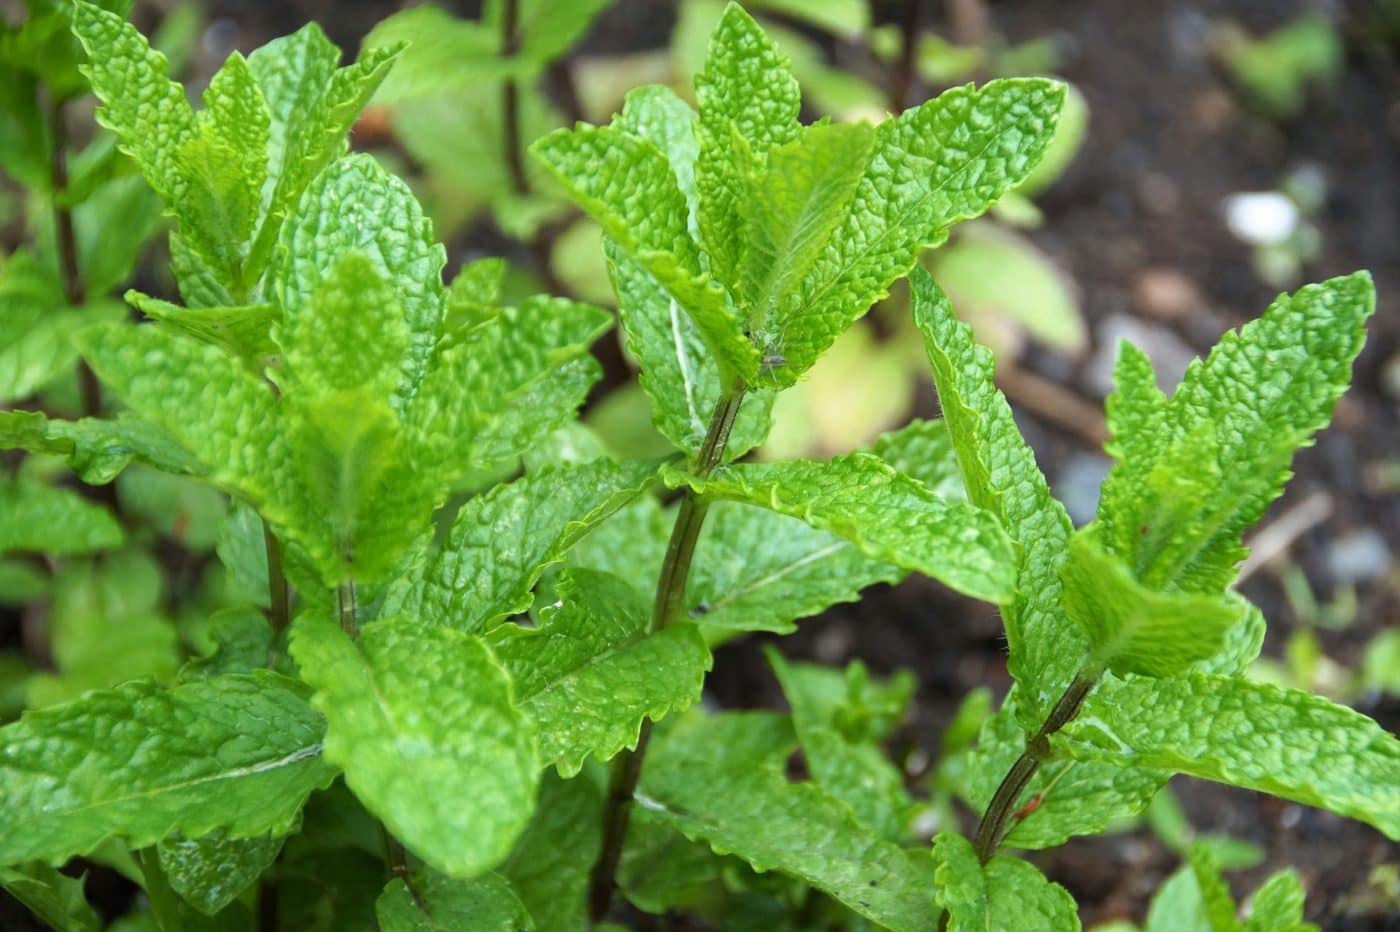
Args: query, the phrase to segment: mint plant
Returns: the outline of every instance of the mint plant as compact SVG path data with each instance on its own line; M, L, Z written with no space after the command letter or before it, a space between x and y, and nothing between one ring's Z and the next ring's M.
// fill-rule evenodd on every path
M191 607L204 649L132 681L59 691L0 732L0 885L56 929L98 927L79 881L53 869L76 856L123 873L145 893L130 922L158 928L600 928L629 910L685 913L722 928L1080 928L1070 894L1003 848L1047 848L1142 811L1174 772L1223 781L1333 810L1400 837L1394 794L1400 743L1359 712L1243 676L1263 640L1263 616L1231 589L1244 532L1280 492L1294 451L1324 426L1349 377L1375 299L1364 272L1301 289L1225 339L1167 399L1143 353L1125 347L1108 407L1116 463L1094 523L1074 530L994 386L992 363L918 258L1023 181L1051 143L1064 94L1056 81L1015 79L957 88L879 124L803 123L790 64L742 8L726 8L697 81L698 112L665 87L638 88L610 124L557 131L533 143L532 155L601 227L624 335L670 457L617 460L574 418L601 369L587 350L612 322L607 312L559 297L505 298L503 262L478 260L443 283L446 254L409 187L344 139L399 53L378 45L348 65L314 25L223 64L196 110L147 40L117 13L79 1L68 12L105 125L171 216L170 257L182 304L128 291L146 323L112 320L78 330L75 344L123 413L69 421L37 411L0 411L0 443L98 484L143 467L219 490L215 553L229 588ZM946 745L935 788L945 819L957 797L982 817L970 838L945 821L932 841L916 827L923 804L882 747L907 710L913 679L769 658L790 712L697 709L716 644L754 631L790 633L799 619L916 571L1002 609L1015 685L998 710L978 692ZM839 335L907 274L944 414L827 461L741 462L768 433L775 394L794 385ZM148 630L160 570L129 555L81 566L89 581L53 583L55 618L94 630L60 661L77 671L102 663L93 648ZM62 557L121 545L127 526L69 491L24 475L1 489L0 551ZM1301 885L1288 873L1266 882L1241 924L1210 845L1197 843L1152 910L1186 902L1199 928L1301 928Z

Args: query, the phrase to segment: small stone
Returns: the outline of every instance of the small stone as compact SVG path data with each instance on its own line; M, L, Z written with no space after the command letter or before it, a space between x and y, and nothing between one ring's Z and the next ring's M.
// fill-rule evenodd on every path
M1132 294L1135 306L1146 316L1165 321L1172 321L1189 315L1203 306L1204 302L1200 293L1190 278L1177 269L1165 267L1154 267L1143 271L1134 282Z
M1391 563L1391 554L1385 540L1375 529L1368 527L1348 532L1332 540L1327 553L1327 565L1332 578L1338 583L1356 583L1378 578L1387 572Z
M1276 191L1262 192L1246 192L1229 195L1223 202L1226 225L1239 240L1255 245L1276 245L1287 240L1297 228L1299 221L1299 212L1294 202L1285 195Z

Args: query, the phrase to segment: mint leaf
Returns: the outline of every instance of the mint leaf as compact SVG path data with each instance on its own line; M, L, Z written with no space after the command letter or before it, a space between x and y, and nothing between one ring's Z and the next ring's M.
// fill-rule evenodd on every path
M540 930L575 930L586 928L586 897L590 867L596 861L601 849L604 786L586 776L564 781L551 771L543 774L536 814L501 869Z
M565 572L556 589L557 604L541 610L536 628L502 625L491 632L487 641L514 681L516 703L536 724L542 764L557 766L561 777L573 777L590 754L605 762L624 748L635 748L642 719L659 720L671 712L683 710L697 701L712 658L695 625L675 624L648 635L650 606L630 585L609 574L579 569Z
M681 306L645 267L610 240L604 242L610 278L619 303L620 319L626 339L626 348L640 363L639 383L651 401L654 426L678 448L693 457L702 447L711 417L722 393L720 370L710 355L700 329ZM769 433L774 391L759 389L746 394L726 451L730 458L736 458L763 442Z
M765 170L748 174L741 183L737 210L742 220L740 232L744 247L735 278L747 309L750 326L760 330L769 325L781 328L799 286L848 213L857 187L863 176L874 144L874 131L865 123L809 126L796 139L770 151Z
M696 96L700 104L700 152L695 168L699 205L697 225L717 278L726 282L737 281L741 257L745 248L739 206L745 196L745 176L756 166L761 168L769 151L796 138L799 132L800 92L787 58L740 6L729 3L713 32L704 71L695 77Z
M436 6L426 4L401 10L375 24L361 44L366 48L390 48L406 43L406 48L374 96L375 104L401 105L439 96L457 100L466 93L483 93L482 83L504 79L528 79L539 71L539 63L522 56L502 54L500 30L484 22L463 20Z
M695 164L699 156L698 113L672 89L663 85L649 85L632 89L626 94L623 110L616 124L621 128L654 144L664 155L687 206L687 224L693 239L699 239L695 215L698 209L698 196L695 177Z
M1236 564L1246 554L1238 539L1281 491L1293 452L1329 421L1332 406L1350 381L1351 366L1364 341L1364 322L1374 309L1374 292L1369 276L1362 271L1280 296L1261 318L1222 338L1207 360L1193 362L1173 398L1164 403L1150 386L1150 367L1140 353L1129 353L1117 371L1121 383L1109 409L1117 463L1104 482L1098 518L1104 548L1126 562L1148 588L1210 593L1221 591L1236 577Z
M992 353L974 341L970 327L958 320L944 295L925 271L916 268L911 276L915 320L923 334L947 428L952 439L969 502L994 514L1018 548L1017 588L1014 600L1002 609L1010 655L1008 665L1022 690L1021 721L1029 729L1037 728L1075 674L1087 651L1087 637L1060 610L1062 585L1059 573L1073 528L1063 506L1054 499L1029 447L1021 436L1004 396L994 386Z
M1291 868L1274 873L1253 895L1250 914L1244 925L1244 932L1317 932L1318 926L1303 920L1305 893L1298 874Z
M0 554L17 551L41 552L56 555L80 554L120 547L124 540L123 528L105 508L85 499L74 490L51 486L33 479L0 477L0 513L5 516L0 525Z
M764 712L693 716L680 722L655 743L649 755L636 801L652 814L693 840L703 840L717 851L735 854L760 871L778 870L820 888L857 913L894 930L929 929L935 891L930 861L923 852L904 850L856 823L849 808L811 783L789 783L783 773L784 762L796 743L786 717Z
M281 315L280 309L270 304L261 304L224 307L209 306L183 307L131 290L124 295L126 301L150 319L160 322L170 328L216 346L244 359L256 370L267 357L275 355L278 349L270 335L271 328Z
M530 722L512 703L509 677L479 640L449 628L424 626L402 618L382 619L364 627L357 646L328 617L304 613L294 625L289 646L305 680L317 690L311 703L327 717L326 758L344 769L348 786L397 838L432 867L450 876L467 878L495 866L507 855L533 810L539 770Z
M150 48L144 36L121 16L80 0L73 5L72 30L87 52L88 64L82 68L103 105L97 112L97 120L118 135L121 150L134 160L152 187L178 216L190 184L179 164L180 152L199 135L196 120L182 87L168 77L168 61L163 54Z
M235 900L273 864L282 848L284 839L280 835L270 834L244 839L231 839L221 829L193 839L177 834L162 840L157 846L160 868L171 886L183 900L205 915L213 917Z
M96 485L107 484L134 460L172 474L198 474L203 468L158 427L145 421L121 415L114 420L87 418L76 421L50 420L41 413L25 411L0 411L0 449L17 449L63 456L84 482Z
M1009 601L1014 590L1014 556L1011 545L993 517L964 503L944 503L920 484L900 474L869 453L854 453L824 462L802 461L720 467L705 479L670 466L663 468L663 479L672 487L688 486L702 496L747 502L798 518L847 539L869 556L927 574L966 594L992 601Z
M340 255L321 277L308 301L287 306L273 337L282 351L282 363L273 378L289 397L309 397L317 394L361 390L376 400L399 394L402 365L410 338L395 291L374 261L364 253L353 249Z
M905 573L888 561L867 556L861 549L836 534L810 526L804 521L763 508L729 502L716 502L701 533L687 586L686 603L690 617L708 627L732 630L764 630L787 634L797 628L793 621L817 614L834 603L855 601L863 588L878 582L898 582Z
M784 313L753 333L764 356L782 355L786 364L768 370L776 385L790 385L860 316L886 293L892 283L911 271L921 247L940 244L953 224L982 213L1007 190L1019 183L1039 160L1051 138L1064 95L1063 85L1040 79L994 80L980 88L958 87L877 126L873 154L851 202L853 207L813 264Z
M1187 593L1154 591L1142 585L1122 562L1104 551L1091 529L1071 536L1068 555L1062 570L1064 613L1082 626L1092 646L1090 663L1103 665L1118 674L1135 673L1150 676L1170 676L1185 671L1192 663L1210 658L1223 648L1227 631L1240 618L1237 606L1222 598Z
M915 419L903 427L881 435L868 449L898 472L917 480L939 497L950 501L965 500L967 496L950 430L944 421Z
M523 57L542 63L551 61L560 55L585 33L600 11L608 5L608 0L525 0L519 3L517 31L519 36L519 54ZM483 22L493 26L498 26L503 4L497 0L489 0L483 11Z
M601 370L588 353L589 347L610 325L611 315L588 304L533 295L516 308L493 309L488 319L447 333L409 414L410 430L418 436L425 459L444 461L443 471L453 479L466 470L493 468L522 454L574 415Z
M389 882L375 903L375 914L382 932L433 932L440 929L469 929L510 931L535 928L532 919L506 880L497 874L489 873L467 880L456 880L429 870L420 870L409 879L397 878Z
M1242 926L1236 918L1236 904L1222 875L1219 863L1211 849L1200 845L1193 845L1188 852L1189 865L1195 877L1206 919L1212 932L1241 932Z
M1167 679L1108 679L1090 696L1076 720L1051 739L1053 744L1076 759L1106 761L1120 766L1160 768L1261 791L1365 821L1393 839L1400 836L1400 802L1392 791L1400 764L1400 741L1362 714L1305 692L1219 675L1191 674Z
M757 375L761 357L745 336L729 293L702 269L699 250L688 234L688 206L664 155L654 144L617 126L596 127L580 124L575 130L559 130L537 141L531 148L584 210L602 226L604 233L645 268L669 292L694 321L720 369L721 384L729 388L738 377L751 382Z
M970 842L956 833L944 832L935 837L933 851L939 902L949 913L948 932L981 932L987 930L1043 929L1058 932L1081 929L1074 901L1065 889L1049 882L1039 870L1027 862L1005 856L996 856L985 865L980 864Z
M328 280L348 254L358 251L368 258L383 284L395 294L407 330L408 347L401 361L402 381L392 400L397 411L413 397L424 377L444 319L445 293L440 274L447 258L443 246L435 241L431 224L405 183L387 172L369 155L355 155L337 161L314 179L281 230L280 256L270 273L270 289L285 313L288 328L293 326L299 312L315 306Z
M443 547L388 587L383 610L386 614L404 614L428 624L443 625L465 631L484 632L509 615L525 610L532 602L531 591L546 566L559 562L570 545L655 481L656 462L632 462L621 464L600 460L586 465L548 470L499 486L467 503L458 513Z
M889 841L900 842L906 840L914 805L904 785L903 773L887 759L877 740L872 740L856 722L850 722L854 704L864 697L847 695L851 684L860 682L865 670L857 664L851 669L861 671L856 677L813 664L789 663L770 645L765 653L779 680L792 711L794 725L812 781L850 807L858 822ZM912 681L905 677L903 693L905 700L912 691Z
M116 834L134 849L154 844L176 829L195 837L222 827L234 839L289 829L309 792L330 782L333 772L321 759L324 724L304 701L299 684L275 674L263 672L197 681L167 690L142 680L110 690L93 692L68 705L31 712L0 731L0 799L8 815L0 827L0 863L37 859L57 861L89 852L105 838Z
M99 932L104 925L84 897L84 877L69 877L43 862L0 868L0 887L57 932Z

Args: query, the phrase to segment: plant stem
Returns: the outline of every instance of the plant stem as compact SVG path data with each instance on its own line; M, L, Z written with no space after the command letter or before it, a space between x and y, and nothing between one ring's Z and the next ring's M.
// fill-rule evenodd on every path
M79 265L77 247L71 208L65 202L69 181L66 150L67 134L64 103L55 97L49 101L48 116L51 144L50 162L55 243L65 300L71 308L81 307L86 301L85 288ZM80 392L83 417L99 416L102 408L101 389L95 375L84 360L79 359L75 368Z
M604 834L602 850L590 878L590 916L595 923L608 915L616 883L616 875L630 818L630 804L635 794L653 727L651 720L643 719L635 749L620 755L614 761L604 813ZM708 507L693 491L687 490L681 502L658 580L648 634L661 630L682 614L686 585L698 538ZM741 386L720 398L711 419L706 437L692 467L694 474L704 477L722 462L746 389Z
M354 581L350 580L340 585L337 591L339 620L343 631L353 639L358 639L358 629L356 591Z
M914 81L922 0L905 0L904 15L900 23L901 41L900 55L890 95L891 112L897 115L907 107L909 95Z
M1020 755L999 786L979 825L974 844L980 863L986 864L996 852L1010 827L1009 823L1021 794L1050 752L1048 738L1073 719L1085 699L1098 682L1102 670L1086 666L1079 671L1037 732L1027 743L1026 750Z
M530 194L530 187L525 171L520 123L520 111L518 87L514 78L503 79L502 114L505 159L510 173L513 188L518 195ZM518 50L519 38L517 34L518 14L518 0L505 0L502 13L502 57L512 58Z
M263 520L263 533L267 565L269 601L268 619L272 627L274 636L269 651L268 663L270 667L275 661L277 637L287 628L290 619L288 583L285 574L281 547L267 522Z

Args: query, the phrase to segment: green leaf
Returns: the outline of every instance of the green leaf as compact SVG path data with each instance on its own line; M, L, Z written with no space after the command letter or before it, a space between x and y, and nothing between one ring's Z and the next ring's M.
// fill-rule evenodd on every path
M517 932L536 928L534 922L506 879L497 874L488 873L470 880L456 880L429 870L420 870L408 879L397 878L390 881L376 901L375 912L382 932L433 932L440 929L470 929L482 932Z
M50 155L52 142L49 128L39 107L37 78L0 61L0 168L17 182L36 192L49 192L52 186Z
M364 627L357 646L328 617L303 613L292 629L291 650L305 680L317 690L311 702L327 717L326 758L344 769L347 784L394 836L435 869L453 877L468 878L500 864L532 815L539 770L531 722L512 704L510 679L480 640L449 628L424 626L403 618L384 618Z
M770 151L799 137L800 92L787 58L743 9L733 3L727 6L712 34L704 71L695 77L696 96L700 104L700 152L695 167L699 205L697 225L717 278L726 283L738 282L741 261L746 245L740 207L748 193L745 182L750 171L763 166Z
M1063 97L1063 85L1042 79L1012 79L955 88L877 127L874 151L852 201L853 207L805 276L786 313L753 333L763 356L782 355L786 364L767 371L775 385L790 385L872 304L886 295L890 284L911 271L921 247L940 244L953 224L982 213L1004 192L1022 180L1039 159L1051 137Z
M1168 679L1106 679L1085 703L1080 715L1051 741L1075 759L1106 761L1120 766L1159 768L1258 790L1371 823L1392 839L1400 837L1400 801L1392 791L1400 768L1400 742L1364 715L1311 694L1233 677L1197 673Z
M1303 920L1305 892L1298 874L1292 868L1275 872L1253 895L1250 915L1244 925L1244 932L1317 932L1318 926Z
M548 771L543 776L535 816L505 863L500 869L543 932L571 932L586 929L586 903L590 869L600 853L602 841L604 787L586 775L567 781Z
M610 326L612 316L596 307L563 299L533 296L517 308L501 308L480 324L447 335L409 414L410 430L418 438L424 461L439 461L449 484L471 469L493 469L521 455L566 421L571 421L601 369L589 355L589 346Z
M927 273L917 268L911 276L915 320L923 334L944 418L955 449L969 502L994 514L1018 548L1016 599L1002 609L1010 656L1007 664L1021 689L1020 720L1029 729L1037 728L1074 676L1087 651L1087 637L1060 609L1062 585L1059 573L1073 528L1063 507L1053 497L1031 451L1016 426L1010 406L993 381L994 364L990 351L974 342L970 328L956 318L949 303Z
M573 130L559 130L537 141L531 148L581 206L626 253L632 256L667 290L694 321L720 369L721 385L730 386L737 377L752 381L758 374L760 357L743 332L736 310L726 290L702 270L699 250L688 234L688 207L664 154L654 144L617 126L595 127L581 124Z
M517 29L520 55L541 63L550 62L568 49L579 38L584 35L600 11L608 6L609 0L524 0L519 3ZM489 0L483 12L483 22L498 29L503 12L501 0Z
M639 383L651 401L653 424L673 445L692 456L697 454L704 442L710 419L723 391L719 367L711 357L699 328L676 300L640 262L627 254L613 240L605 240L604 247L613 288L616 293L628 352L640 363ZM728 458L736 458L762 443L770 430L774 391L759 389L746 394L727 447Z
M748 311L749 327L762 330L769 322L780 328L801 283L849 211L857 186L864 174L874 144L874 132L866 123L811 126L795 139L773 150L762 173L750 173L740 185L741 199L736 208L741 219L740 234L745 245L735 279Z
M374 261L356 249L341 254L318 282L309 302L288 305L273 337L282 350L282 365L274 377L288 396L308 397L320 393L360 390L377 399L397 395L409 336L396 294Z
M853 679L841 672L813 664L788 663L771 645L764 651L779 680L792 711L795 729L813 782L850 807L858 822L889 841L904 842L915 805L904 786L903 774L884 754L882 748L847 721L852 711L848 687L869 677L857 663L850 668L861 672ZM905 700L912 691L913 681L905 676L903 694Z
M272 327L281 317L280 309L270 304L261 304L225 307L184 307L154 298L131 289L124 296L126 301L149 318L247 360L251 366L260 369L264 359L277 353L278 348L270 336Z
M279 259L271 273L271 289L286 316L287 327L294 332L298 315L322 301L327 289L351 286L341 263L352 251L364 254L386 288L395 294L408 334L408 349L402 356L399 394L394 396L395 408L413 397L424 377L444 320L445 292L440 275L446 260L445 250L434 238L431 225L405 183L385 170L369 155L357 155L338 160L313 180L282 229ZM340 284L326 284L339 278Z
M1072 357L1083 353L1088 347L1088 332L1079 304L1058 267L1027 238L994 224L977 222L962 227L956 240L926 257L925 262L941 287L947 292L962 318L976 324L1006 322L1047 346Z
M659 720L671 712L683 710L697 701L712 658L696 626L682 623L648 634L650 607L633 587L609 574L579 569L565 572L556 589L556 604L542 610L537 627L499 626L488 636L488 643L513 680L517 705L536 723L542 765L556 765L561 776L573 777L590 754L605 762L624 748L635 748L643 719Z
M1142 586L1123 563L1103 550L1091 529L1072 535L1067 558L1062 568L1064 612L1083 628L1091 644L1091 663L1104 666L1119 674L1135 673L1150 676L1171 676L1185 671L1194 662L1206 660L1222 650L1228 629L1239 619L1238 607L1222 597L1155 591Z
M1236 918L1236 904L1222 875L1220 866L1212 851L1205 846L1192 846L1188 852L1188 859L1199 890L1206 919L1212 932L1241 932L1242 926Z
M424 4L399 11L378 22L361 43L364 48L391 48L408 43L374 96L375 104L400 105L439 95L459 99L469 93L484 93L481 86L485 82L507 79L526 80L540 71L540 62L516 55L501 54L500 31L485 23L461 19L436 6Z
M687 587L685 604L691 617L709 627L733 630L764 630L787 634L796 629L794 620L815 615L835 603L857 601L861 589L879 582L897 583L905 574L891 562L869 556L844 538L773 510L728 502L716 502L702 531Z
M68 705L31 712L0 731L0 800L8 815L0 827L0 864L35 859L58 861L89 852L107 836L120 836L132 849L151 845L176 830L195 837L223 827L233 839L289 829L310 791L327 784L334 772L321 759L324 724L305 702L298 684L275 674L261 671L189 683L165 691L149 681L137 681L111 690L93 692Z
M572 544L654 482L656 462L615 463L601 459L585 465L548 470L499 486L467 503L459 512L442 548L388 587L383 612L412 616L426 624L447 626L465 631L485 631L509 615L525 610L532 602L531 591L546 566L559 562Z
M122 527L103 506L85 499L74 490L51 486L36 480L21 478L0 478L0 512L5 518L0 524L0 552L28 551L58 555L80 554L120 547L124 539Z
M362 48L354 64L336 70L340 53L313 22L291 36L270 43L252 53L248 63L261 88L271 115L268 175L262 189L263 223L250 250L248 262L255 278L262 273L281 228L297 209L314 178L347 150L346 135L388 73L399 48ZM412 232L415 215L407 212L396 219Z
M903 427L881 435L869 448L869 452L882 459L895 470L920 482L936 495L950 501L965 499L967 495L959 468L958 458L948 426L945 421L916 419Z
M623 110L615 125L634 135L653 143L665 157L688 209L688 227L694 240L698 235L695 219L698 204L695 176L695 164L699 154L698 113L672 89L663 85L649 85L632 89L626 94Z
M98 932L104 925L84 897L84 877L68 877L47 864L32 863L13 867L0 867L0 887L22 904L51 928L60 932Z
M40 412L18 411L0 411L0 449L20 449L63 456L84 482L96 485L107 484L134 460L172 474L198 474L203 468L156 425L120 414L115 420L87 418L76 421L50 420Z
M830 531L852 542L867 555L927 574L966 594L991 601L1009 602L1014 591L1014 551L993 516L966 504L944 502L915 481L898 473L869 453L854 453L825 462L799 461L777 464L750 464L722 467L704 479L667 466L662 476L670 487L688 486L700 495L750 503L801 519L819 529Z
M77 357L70 336L77 329L95 321L120 316L115 304L101 300L79 308L70 308L55 273L27 251L20 251L0 265L0 403L7 403L28 397L71 369Z
M1213 932L1196 877L1188 864L1174 872L1158 889L1151 900L1143 932Z
M777 870L810 883L872 921L895 930L931 930L935 928L933 868L925 852L904 850L856 823L849 808L811 783L788 783L782 768L795 743L787 718L767 712L690 716L654 743L647 760L637 800L647 810L691 839L707 841L716 851L735 854L760 871Z
M96 115L99 122L118 134L121 149L135 161L151 186L178 216L190 183L179 164L181 150L199 135L195 117L181 85L169 79L167 57L151 48L139 31L121 16L80 0L73 5L72 29L88 54L88 64L82 69L103 104Z
M180 670L179 677L181 681L215 677L226 673L249 672L269 664L269 651L273 649L274 633L265 615L256 608L244 606L225 609L211 616L205 628L205 636L215 645L206 655L190 659ZM266 572L264 568L262 587L266 591Z
M1364 322L1374 309L1374 290L1368 274L1361 272L1281 295L1259 319L1222 338L1206 361L1193 361L1172 400L1164 403L1151 385L1151 368L1140 353L1128 353L1118 371L1119 388L1109 405L1112 451L1118 461L1103 484L1098 520L1105 549L1128 564L1147 588L1219 593L1236 578L1238 561L1245 556L1239 534L1258 519L1288 478L1292 453L1328 422L1333 405L1350 381L1351 366L1364 341Z
M177 834L162 840L157 847L160 868L170 885L181 898L206 916L214 917L236 899L276 860L284 841L281 835L267 834L247 839L231 839L221 829L193 839Z
M982 932L988 930L1009 931L1039 929L1056 931L1081 929L1074 901L1064 888L1049 882L1039 870L1027 862L1005 856L996 856L985 865L980 864L970 842L955 833L942 832L933 840L939 903L949 911L948 932Z
M239 492L258 505L264 516L282 526L302 525L306 508L297 465L280 408L268 385L219 348L165 332L155 326L110 325L85 331L78 339L85 358L106 385L140 415L168 433L200 462L214 483ZM190 411L199 411L200 418L190 418Z

